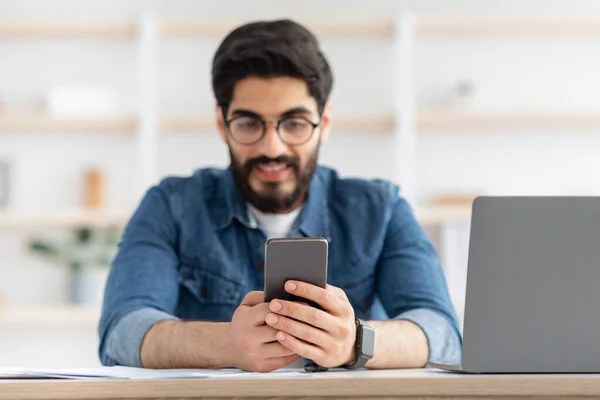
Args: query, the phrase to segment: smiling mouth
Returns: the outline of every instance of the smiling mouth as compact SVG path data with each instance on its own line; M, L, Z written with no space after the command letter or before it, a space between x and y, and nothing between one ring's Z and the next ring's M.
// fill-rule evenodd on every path
M262 163L255 166L254 169L259 178L264 181L273 182L278 182L284 180L289 174L292 170L292 165L288 163L274 162L268 163Z

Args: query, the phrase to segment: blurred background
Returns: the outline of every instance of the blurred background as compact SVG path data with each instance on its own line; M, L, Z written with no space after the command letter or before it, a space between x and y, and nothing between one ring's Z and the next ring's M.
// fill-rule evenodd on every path
M236 25L250 20L289 17L304 23L317 34L334 70L334 131L322 150L321 163L335 167L342 175L391 179L399 184L440 252L454 303L460 316L463 310L470 207L473 196L485 194L600 194L600 134L600 2L593 0L368 0L241 1L143 0L0 0L0 355L0 366L69 367L98 365L96 328L104 281L122 227L147 188L166 175L187 175L200 166L228 166L228 154L215 131L213 118L214 102L210 84L210 63L221 38Z

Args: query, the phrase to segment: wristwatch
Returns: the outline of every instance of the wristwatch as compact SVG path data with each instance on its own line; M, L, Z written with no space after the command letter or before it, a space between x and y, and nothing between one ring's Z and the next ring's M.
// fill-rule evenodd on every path
M348 369L358 369L363 367L374 356L375 332L373 328L365 321L356 318L356 337L355 348L356 358L352 364L343 365L342 367Z

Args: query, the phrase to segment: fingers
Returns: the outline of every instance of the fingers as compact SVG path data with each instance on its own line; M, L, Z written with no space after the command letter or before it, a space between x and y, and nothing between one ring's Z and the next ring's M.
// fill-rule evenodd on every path
M282 368L291 364L300 358L300 356L296 355L287 356L278 358L269 359L262 363L262 367L263 372L269 372L278 369Z
M261 303L250 308L248 312L251 314L251 321L250 321L253 326L260 326L265 324L265 320L266 316L270 311L269 307L269 303Z
M279 343L290 350L294 353L302 357L312 360L322 366L328 366L325 352L320 348L312 344L306 343L291 335L283 332L278 332L276 336Z
M292 356L296 354L295 353L278 342L276 341L272 343L264 344L261 348L261 356L267 359L273 359ZM272 336L275 337L275 335Z
M334 347L335 345L331 336L325 331L295 320L282 316L274 314L268 314L266 320L267 324L275 329L289 334L310 344L326 349Z
M271 326L266 325L255 328L253 328L252 335L256 335L256 339L261 343L265 344L269 343L276 342L276 337L277 330ZM264 319L263 322L264 325Z
M344 290L338 287L334 286L328 284L326 289L332 292L338 297L343 300L348 301L348 298Z
M288 281L285 285L286 291L290 293L308 300L315 302L328 312L336 314L342 311L346 301L342 300L338 295L334 294L333 289L325 289L304 282L296 281Z
M306 323L318 328L328 331L335 322L335 320L333 316L326 312L310 306L306 304L281 300L272 300L269 304L269 310L276 314L289 317Z
M252 291L248 293L247 293L243 300L242 301L241 305L253 307L251 306L254 306L264 302L264 292L260 291Z

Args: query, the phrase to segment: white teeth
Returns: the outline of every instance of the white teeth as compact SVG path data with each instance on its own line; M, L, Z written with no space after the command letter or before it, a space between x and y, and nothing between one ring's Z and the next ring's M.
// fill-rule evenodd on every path
M288 164L282 163L279 163L275 164L271 164L267 165L261 164L257 167L264 171L269 172L273 172L280 171L286 168Z

